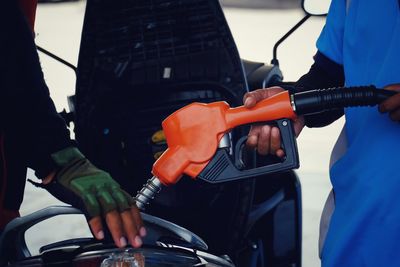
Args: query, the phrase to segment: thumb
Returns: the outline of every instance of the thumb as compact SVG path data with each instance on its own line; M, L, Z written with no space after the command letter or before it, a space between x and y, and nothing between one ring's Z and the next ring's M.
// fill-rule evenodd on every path
M395 94L382 102L378 107L378 109L381 113L390 112L394 110L399 108L400 104L400 94ZM384 89L393 91L398 92L400 92L400 84L390 84L392 85L385 86Z
M246 93L243 98L244 105L246 108L250 108L254 107L257 103L264 99L268 98L283 91L284 91L284 89L280 87L274 86L276 87L271 87L267 88L259 89Z
M400 92L400 83L396 83L398 84L391 84L384 87L384 89L395 91Z

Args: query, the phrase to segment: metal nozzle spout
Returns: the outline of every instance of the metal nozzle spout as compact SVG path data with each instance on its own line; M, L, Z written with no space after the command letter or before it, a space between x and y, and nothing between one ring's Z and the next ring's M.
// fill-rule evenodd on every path
M145 209L145 208L154 197L161 189L162 185L161 181L155 176L151 177L147 182L137 194L135 198L136 204L138 208L142 211L146 210Z

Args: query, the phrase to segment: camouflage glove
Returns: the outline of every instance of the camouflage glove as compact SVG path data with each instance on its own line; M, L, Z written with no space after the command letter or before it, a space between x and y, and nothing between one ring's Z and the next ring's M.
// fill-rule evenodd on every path
M115 210L122 212L129 209L135 203L133 198L126 192L121 189L119 184L111 178L108 173L97 168L75 147L69 147L51 155L52 158L61 169L57 172L53 182L45 186L47 190L62 201L82 210L89 219L100 215L104 215L109 212Z

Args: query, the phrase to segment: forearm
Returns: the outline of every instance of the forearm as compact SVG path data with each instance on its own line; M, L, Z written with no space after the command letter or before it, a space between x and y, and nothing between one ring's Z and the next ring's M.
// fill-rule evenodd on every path
M72 144L64 121L58 114L50 97L49 92L44 80L31 31L15 0L5 0L0 11L0 26L2 33L0 40L0 53L1 57L0 70L0 96L1 122L2 126L6 131L13 132L23 132L24 140L27 146L25 151L29 166L41 172L41 176L47 175L52 168L50 154L62 149Z
M296 82L294 86L294 90L298 91L302 91L321 88L329 88L343 86L344 84L344 77L343 66L336 63L332 61L321 53L318 52L314 58L314 63L311 67L308 73L303 76ZM339 118L344 114L344 109L338 109L336 110L327 112L323 112L304 116L305 118L305 123L307 127L320 127L325 126L333 122Z

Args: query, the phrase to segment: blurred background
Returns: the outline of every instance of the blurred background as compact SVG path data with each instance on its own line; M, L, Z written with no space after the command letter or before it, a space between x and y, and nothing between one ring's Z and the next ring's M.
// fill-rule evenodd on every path
M221 4L226 7L230 7L251 8L265 8L272 9L293 8L300 7L300 2L296 0L220 0ZM80 0L40 0L37 2L42 3L50 3L71 2L82 1Z
M286 9L299 8L300 6L300 1L296 0L220 0L221 4L225 7L249 8L254 8L275 9Z
M272 56L272 49L275 42L306 14L300 9L300 0L221 0L222 5L241 57L245 59L270 63ZM300 167L297 171L302 185L303 209L303 266L308 267L319 266L318 251L318 228L321 211L326 197L330 189L328 173L329 155L344 121L340 120L335 123L322 129L305 129L298 139L298 143L300 158ZM48 0L40 2L37 13L35 30L36 34L36 43L75 65L77 64L85 4L85 0L71 1L56 1ZM307 72L312 63L312 56L316 53L315 42L324 24L324 18L318 17L310 19L282 44L278 51L278 57L283 74L286 81L294 81ZM60 217L32 228L27 234L28 244L35 250L46 243L61 240L66 237L88 236L90 235L83 217ZM75 82L75 74L69 69L40 53L42 66L46 81L51 91L51 95L59 112L67 106L67 96L74 94ZM46 192L27 184L24 200L21 211L25 215L49 205L61 204ZM28 177L33 178L33 171L28 171Z

